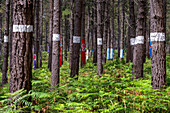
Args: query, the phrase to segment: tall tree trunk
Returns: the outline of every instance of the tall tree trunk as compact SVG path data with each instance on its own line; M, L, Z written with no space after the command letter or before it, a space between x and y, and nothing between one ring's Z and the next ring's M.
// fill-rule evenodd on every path
M12 67L11 63L12 59L12 40L13 26L13 0L10 0L10 23L11 21L10 28L10 32L9 36L10 34L9 43L10 43L9 46L9 66L11 72L11 67Z
M1 62L2 50L2 13L0 11L0 64ZM1 9L1 5L2 5L0 2L0 7Z
M87 22L86 35L86 39L85 37L86 41L86 50L87 48L86 53L86 61L88 61L89 53L89 43L90 29L90 6L88 6L88 18ZM94 58L93 61L94 63ZM94 56L93 55L93 57L94 57Z
M39 62L38 58L39 60L39 0L36 0L35 6L36 4L35 9L36 9L35 12L36 13L35 18L35 48L34 46L36 58L36 68L40 67L39 66L38 64Z
M2 75L2 84L4 84L8 83L7 70L8 72L8 53L9 55L8 50L9 52L8 47L9 45L8 44L9 30L9 15L10 5L10 1L8 0L6 0L6 4L5 17L5 28L4 43L4 55L3 60Z
M97 0L97 74L100 75L103 73L103 69L102 58L102 42L103 44L102 36L103 38L102 33L102 24L101 26L102 22L102 2L104 1L100 0Z
M48 32L47 34L48 27L47 29L48 23L49 22L45 21L45 51L47 51L47 36Z
M54 5L53 20L53 40L52 55L52 67L51 82L51 88L53 88L57 85L59 84L59 58L60 50L59 52L60 38L60 9L61 11L60 6L60 0L54 0Z
M24 89L28 91L31 89L32 70L32 43L33 35L32 37L33 31L33 0L30 0L30 2L27 2L27 0L23 0L22 2L14 1L14 5L13 8L15 9L13 13L13 26L12 51L12 69L10 73L10 93L12 93L21 89Z
M146 37L147 35L146 42L146 54L147 58L150 58L150 48L151 50L150 46L151 48L150 43L150 9L148 12L148 24L147 29L147 33Z
M163 0L150 0L151 14L151 32L150 37L152 49L151 64L152 65L151 72L151 84L153 88L164 88L164 87L166 84L166 61L165 46L165 42L166 38L165 31L166 30L165 23L166 19L164 15L165 14L164 11L167 11L163 9ZM166 5L165 3L164 5Z
M74 20L74 0L71 0L70 4L71 8L70 22L70 43L69 56L69 67L71 70L71 63L73 62L71 62L73 51L73 34Z
M48 65L49 70L51 71L52 57L52 41L53 27L53 4L54 0L49 0L50 14L49 13L50 18L49 25L49 43L48 41L49 47L49 52Z
M126 62L130 62L129 61L133 62L133 53L135 41L136 31L135 19L134 8L134 0L129 0L129 20L128 33L127 48L127 58Z
M118 53L118 57L120 57L120 18L119 20L120 16L119 17L120 13L120 7L119 9L120 5L120 0L118 0L118 6L117 11L118 9L117 18L117 27L118 25L117 30L117 40L118 42L117 47Z
M43 39L43 0L40 0L40 8L39 17L40 21L39 19L40 24L39 25L39 30L41 31L39 31L40 45L40 67L42 67L42 55L43 47L42 43Z
M112 61L113 58L115 46L116 42L115 44L115 39L114 34L115 36L114 31L114 6L115 8L114 4L114 0L112 0L112 3L111 6L112 7L111 11L112 9L111 13L112 11L111 16L111 24L110 22L111 30L111 43L110 54L110 58Z
M82 10L82 0L76 0L76 10L75 25L75 35L73 37L73 48L72 59L71 68L71 72L70 76L73 77L79 74L79 61L80 45L81 29L80 30L81 26Z
M98 0L94 0L93 3L94 3L93 8L94 6L94 27L93 31L94 29L93 34L94 34L93 39L93 52L94 50L93 55L93 63L97 63L97 6L96 1Z
M109 0L106 0L105 6L104 17L104 30L103 43L103 59L102 59L105 64L106 62L107 48L107 44L108 32L108 6L109 2L108 4Z
M84 66L86 62L85 61L85 1L83 0L82 5L82 20L81 24L82 22L81 29L81 67L83 67Z
M133 69L136 74L136 78L140 78L143 77L143 61L144 53L143 55L144 51L144 41L145 33L144 35L145 30L144 32L145 28L145 16L144 14L146 13L144 13L146 9L145 10L146 1L144 0L139 0L138 3L138 8L137 23L136 35L135 42L134 52L133 61Z
M68 35L68 31L67 33L68 29L68 23L67 18L68 20L67 15L65 15L65 33L64 42L64 46L65 56L64 57L67 62L67 45Z
M94 32L93 34L94 24L94 20L93 22L94 18L94 8L92 8L91 17L91 24L90 28L91 34L90 32L91 37L90 35L90 40L91 44L90 42L91 48L91 57L93 54L93 44L94 46L93 41L93 36Z
M124 17L125 13L124 15L124 9L125 5L124 7L125 3L125 0L121 0L121 33L120 46L120 52L119 50L120 54L120 60L124 59L123 58L124 46L125 41L124 43L124 21L125 15Z

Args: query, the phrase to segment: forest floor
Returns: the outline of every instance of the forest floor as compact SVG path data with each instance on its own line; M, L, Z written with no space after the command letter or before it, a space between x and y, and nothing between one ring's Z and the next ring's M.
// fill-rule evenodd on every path
M104 66L104 74L100 75L101 76L97 75L97 67L92 62L92 56L89 60L86 65L82 68L80 68L78 79L70 78L70 74L69 65L68 61L64 61L63 65L60 69L60 85L55 90L51 90L50 79L51 74L47 67L48 67L48 52L43 52L43 67L33 71L32 90L27 95L23 89L13 94L9 93L9 83L3 87L0 84L0 112L25 112L29 110L33 112L70 112L70 113L75 112L85 113L92 112L102 112L107 113L120 112L124 113L128 112L132 113L153 112L166 113L170 112L170 56L167 56L167 85L166 89L159 90L151 88L151 63L150 59L146 59L146 63L144 65L144 77L140 79L136 79L132 78L132 63L125 63L125 61L120 62L117 57L112 61L108 61ZM32 102L28 102L26 98L32 97ZM18 104L22 104L22 107L18 108ZM3 74L0 71L0 80ZM11 95L14 97L10 100L9 98ZM9 105L10 102L13 105Z

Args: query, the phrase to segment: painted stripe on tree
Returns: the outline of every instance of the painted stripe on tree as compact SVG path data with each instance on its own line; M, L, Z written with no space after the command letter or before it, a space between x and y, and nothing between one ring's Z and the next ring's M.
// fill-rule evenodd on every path
M33 32L33 25L13 25L13 32Z
M53 34L53 41L60 41L60 34Z
M86 61L88 61L89 50L87 48L86 55Z
M80 36L73 36L73 43L80 43Z
M123 58L123 49L121 49L120 52L120 58Z
M113 48L111 48L110 51L110 59L113 59Z
M8 41L8 36L5 35L4 38L4 42L7 43Z
M135 38L131 38L130 40L130 44L131 46L135 45Z
M102 38L97 38L97 45L102 45Z
M152 32L154 33L150 33L150 40L151 42L156 41L165 41L165 33L157 32Z
M111 59L110 58L110 48L107 48L107 60Z
M135 39L135 45L138 44L144 44L144 36L137 36Z

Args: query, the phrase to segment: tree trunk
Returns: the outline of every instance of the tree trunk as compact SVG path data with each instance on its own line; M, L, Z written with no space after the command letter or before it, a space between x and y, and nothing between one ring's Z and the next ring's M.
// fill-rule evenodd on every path
M89 36L90 36L90 6L88 6L88 20L87 19L86 38L85 39L86 39L86 61L88 61L88 57L89 57ZM93 62L94 62L94 58L93 58ZM93 56L94 57L94 56Z
M114 0L112 0L112 5L111 3L112 7L111 5L112 9L110 10L112 10L111 17L111 24L110 22L111 30L111 44L110 48L111 46L110 51L110 59L113 60L114 52L115 46L116 42L115 44L115 39L114 34L115 36L114 31L114 6L115 8L114 4Z
M119 18L120 12L120 7L119 9L120 5L120 0L118 0L118 6L117 11L118 9L117 18L117 27L118 25L117 30L117 40L118 42L117 47L118 53L118 57L120 57L120 18L119 20L120 16Z
M94 46L93 41L93 36L94 32L93 34L94 24L94 20L93 22L94 18L94 8L92 8L91 17L91 24L90 28L91 32L90 34L91 36L90 37L91 41L90 39L91 44L90 42L91 48L91 57L93 54L93 44Z
M1 62L2 50L2 13L0 11L0 64ZM1 7L1 2L0 4L0 9Z
M10 73L10 93L12 93L21 89L24 89L28 91L31 89L32 70L32 43L33 35L32 37L33 31L33 0L30 0L30 2L26 2L28 1L27 0L21 1L14 1L14 3L13 8L15 9L13 13L13 29L12 48L12 69Z
M65 33L64 42L64 46L65 56L64 57L67 62L67 45L68 35L67 30L68 32L68 25L67 21L68 23L67 19L67 15L65 15Z
M103 44L102 37L102 2L104 1L100 0L97 0L97 74L100 75L103 73L103 69L102 58L102 42Z
M125 16L124 11L124 6L125 8L124 4L125 6L125 0L121 0L121 33L120 46L120 52L119 50L120 54L120 60L124 59L123 58L124 46L125 41L124 43L124 17L125 19L124 14Z
M73 48L72 59L71 68L71 72L70 76L73 77L74 77L79 74L79 61L80 45L81 29L81 25L82 11L82 7L81 9L82 5L82 0L76 0L76 10L75 25L75 35L73 37Z
M83 0L82 5L82 20L81 24L82 22L81 29L81 67L83 67L84 66L86 62L85 61L85 1Z
M93 35L94 33L93 40L93 52L94 50L93 55L93 63L97 63L97 23L96 25L97 21L97 6L96 1L98 0L94 0L93 3L94 3L93 8L94 6L94 24Z
M166 84L166 61L165 46L165 42L166 38L165 31L166 30L165 26L166 16L164 16L164 11L166 11L167 10L163 10L163 0L150 0L151 14L151 30L150 37L152 49L151 64L152 65L151 70L151 84L153 88L164 88ZM166 5L165 3L164 5Z
M47 29L48 23L46 20L45 25L45 51L47 51L47 33L48 27Z
M74 20L74 0L71 0L70 7L71 5L71 9L70 22L70 43L69 56L69 67L71 70L71 62L73 51L73 34Z
M103 59L102 59L105 64L106 62L107 48L107 44L108 32L108 6L109 2L108 4L109 0L106 0L105 6L104 17L104 30L103 43Z
M40 67L39 66L38 64L39 62L38 58L39 60L39 0L36 0L35 5L35 14L36 12L35 19L35 45L34 43L35 48L34 46L36 58L35 61L36 59L36 68Z
M129 20L128 33L127 48L127 58L126 62L130 62L129 61L133 62L133 53L135 41L136 31L135 19L134 8L134 0L129 0Z
M9 45L8 44L9 30L9 15L10 5L10 1L8 0L6 0L6 4L5 17L5 28L4 43L4 55L3 60L2 75L2 84L4 84L8 83L7 70L8 72L8 53L9 55L8 50L9 52L8 47Z
M145 28L145 16L144 14L146 13L144 13L146 9L145 10L146 1L144 0L139 0L138 3L138 8L137 23L136 35L135 42L134 52L133 61L133 69L136 74L136 78L140 78L143 77L143 61L144 53L143 55L144 51L144 41L145 33L144 35L145 30L144 32Z
M12 57L12 40L13 26L13 0L10 0L10 23L11 21L10 28L10 32L9 36L10 34L9 43L10 43L9 48L9 66L11 72L11 67L12 67L11 63Z
M50 6L50 12L49 17L50 15L49 24L49 43L48 41L49 47L49 53L48 66L49 70L51 71L52 57L52 41L53 27L53 4L54 0L49 0L49 6L50 4L49 8Z
M52 55L52 67L51 82L51 88L53 88L57 85L59 84L59 58L60 50L59 52L60 38L60 33L59 35L60 31L60 9L61 11L60 6L60 0L54 0L54 5L53 20L53 40Z
M39 19L40 24L39 25L39 30L41 31L39 31L40 45L40 67L42 67L42 55L43 47L42 43L43 39L43 0L40 0L40 8L39 17L40 21Z

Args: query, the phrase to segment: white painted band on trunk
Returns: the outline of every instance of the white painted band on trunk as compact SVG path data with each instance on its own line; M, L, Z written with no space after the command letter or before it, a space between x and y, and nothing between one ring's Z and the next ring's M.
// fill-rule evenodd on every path
M60 34L53 34L53 41L60 41Z
M80 43L80 36L73 36L73 43Z
M123 58L123 49L121 49L120 52L120 58Z
M152 32L154 33L150 33L150 40L151 42L156 41L165 41L165 33L157 32Z
M8 36L5 35L4 38L4 42L6 42L7 44L8 40Z
M130 40L130 44L131 46L135 45L135 38L131 38Z
M86 55L86 62L88 59L89 50L87 48Z
M144 44L144 36L137 36L135 39L135 45L138 44Z
M13 25L13 32L33 32L33 25Z
M110 48L107 48L107 60L111 59L110 58Z
M113 59L113 48L111 48L110 51L110 59Z
M97 38L97 45L102 45L102 38Z

